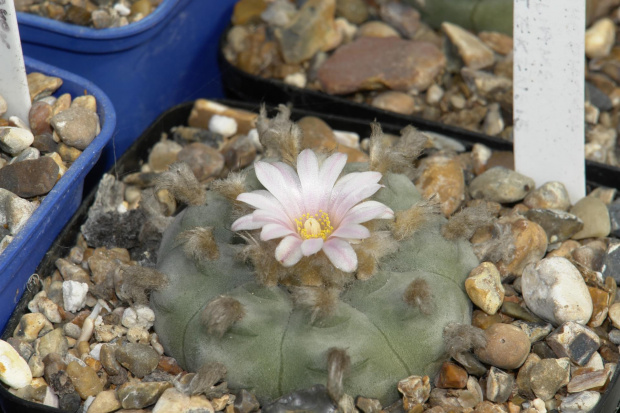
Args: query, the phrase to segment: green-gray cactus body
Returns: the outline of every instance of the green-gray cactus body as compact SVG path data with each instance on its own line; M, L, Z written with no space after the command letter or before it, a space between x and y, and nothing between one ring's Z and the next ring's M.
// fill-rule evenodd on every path
M158 269L168 276L169 285L151 295L151 304L156 313L155 328L168 354L176 358L187 370L196 370L205 362L219 361L227 367L227 380L231 388L244 388L254 392L261 400L270 400L292 391L327 382L326 352L331 347L345 348L351 359L351 366L343 384L347 394L378 398L384 404L397 399L396 382L410 375L433 375L445 357L442 335L443 328L448 322L470 323L471 305L464 291L464 279L478 263L467 241L448 241L440 235L441 220L427 226L399 244L399 251L381 260L378 273L366 281L354 280L343 292L334 312L328 317L312 322L310 311L295 306L286 287L266 287L256 282L251 267L239 260L230 226L233 220L229 201L210 192L205 206L189 208L179 215L166 233L160 249ZM245 316L220 337L208 333L199 314L209 302L220 295L232 297L243 305ZM220 251L218 260L196 263L185 256L181 242L175 238L181 232L198 226L211 226ZM409 179L402 175L387 174L382 182L385 186L373 197L396 211L407 209L421 198ZM402 298L406 288L416 279L426 280L432 296L429 312L408 305Z

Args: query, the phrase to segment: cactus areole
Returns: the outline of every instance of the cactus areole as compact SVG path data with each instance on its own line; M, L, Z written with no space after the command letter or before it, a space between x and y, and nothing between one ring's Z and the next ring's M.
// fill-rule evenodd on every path
M478 263L467 240L447 240L440 234L445 218L435 216L395 240L398 212L414 208L422 198L409 178L402 174L369 170L370 164L346 164L346 155L319 156L309 149L298 154L295 168L284 162L257 161L242 181L245 191L208 191L205 205L186 208L167 229L159 251L158 269L169 277L167 286L151 294L151 305L156 314L155 328L168 354L175 357L186 370L195 371L208 362L222 362L226 367L229 388L251 390L263 403L315 384L328 384L328 353L332 348L344 349L351 362L340 383L346 394L377 398L385 405L398 399L397 381L411 375L433 375L446 357L442 336L443 327L450 322L470 323L472 307L463 287L466 276ZM206 255L191 253L201 242L190 242L188 232L207 227L214 242L203 243L218 248L214 259L197 259ZM424 296L414 303L403 296L409 286L424 286Z

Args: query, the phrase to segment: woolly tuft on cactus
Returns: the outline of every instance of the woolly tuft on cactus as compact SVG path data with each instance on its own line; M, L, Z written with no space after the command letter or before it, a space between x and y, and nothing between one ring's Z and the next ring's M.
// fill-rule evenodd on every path
M297 172L288 164L264 161L255 165L245 179L246 192L239 194L240 176L230 178L235 190L228 189L226 181L217 183L207 194L205 205L189 207L178 215L165 234L159 252L158 270L168 276L167 286L151 294L151 305L156 313L155 328L166 351L192 372L206 363L219 362L226 366L228 385L234 389L248 389L264 401L319 383L327 383L332 397L344 393L376 398L385 404L397 399L396 382L410 375L433 375L446 356L442 336L443 327L449 323L470 323L471 305L464 290L464 280L478 262L467 240L448 240L440 234L445 221L430 202L423 200L408 176L388 171L404 172L402 162L392 169L385 148L380 129L374 127L369 164L349 164L344 168L344 155L320 156L306 149L297 155ZM289 133L292 143L285 147L287 163L293 163L291 153L298 152L299 140L284 108L273 122L261 114L259 132L269 155L277 154L284 141L265 138ZM195 251L201 244L210 248L205 254ZM408 138L417 132L407 129Z

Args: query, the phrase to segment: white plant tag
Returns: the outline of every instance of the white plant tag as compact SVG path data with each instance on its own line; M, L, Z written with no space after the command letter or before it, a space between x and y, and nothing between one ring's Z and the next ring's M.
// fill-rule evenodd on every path
M6 101L8 105L8 110L6 116L16 116L28 124L28 115L31 104L24 62L18 29L17 18L13 0L0 0L0 93Z
M537 187L549 181L559 181L566 185L572 204L585 195L584 128L584 78L585 0L514 0L514 142L515 170L536 180Z

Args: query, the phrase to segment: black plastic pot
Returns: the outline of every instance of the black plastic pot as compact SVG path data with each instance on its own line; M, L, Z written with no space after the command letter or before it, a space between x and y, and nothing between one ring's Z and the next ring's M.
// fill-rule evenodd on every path
M367 104L359 103L340 97L317 91L296 87L274 79L264 78L250 74L232 65L224 56L222 52L226 40L227 30L220 37L219 61L224 91L228 98L245 102L258 102L274 105L282 103L291 103L295 109L311 111L367 121L378 120L386 130L389 124L394 128L401 128L411 124L420 130L438 133L461 141L468 144L480 143L494 150L501 150L512 151L512 143L505 140L419 117L404 115L374 107ZM620 189L620 168L586 160L586 177L588 181L595 182L599 185Z
M163 113L133 144L110 171L117 176L123 176L130 173L139 171L142 163L146 162L149 151L161 138L161 133L169 131L172 127L186 124L194 102L188 102L176 106ZM50 275L56 269L55 264L56 259L65 257L70 247L75 245L81 226L86 220L88 211L95 199L96 189L87 196L78 210L58 237L39 265L36 273L44 277ZM319 114L305 110L292 109L292 119L297 120L305 116L318 116L334 129L355 132L362 137L370 136L370 122L356 118L352 119L334 115ZM12 395L5 387L0 385L0 407L6 412L62 412L60 410L24 400ZM40 289L38 283L29 283L29 286L18 303L1 337L5 340L11 337L23 314L27 312L27 304ZM617 413L620 400L620 383L617 373L593 413ZM253 111L258 111L260 104L226 100L217 100L222 104L232 107ZM397 134L402 127L382 123L382 127L385 132ZM607 185L594 179L588 183L593 187ZM466 147L470 147L474 141L467 139L460 140ZM268 110L272 115L276 110L272 107Z

